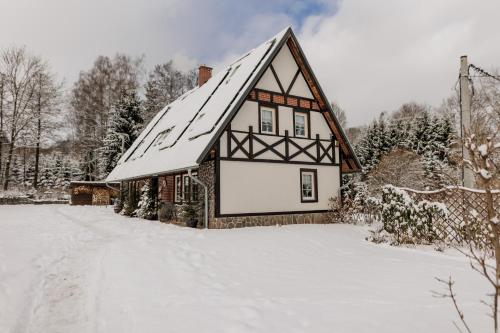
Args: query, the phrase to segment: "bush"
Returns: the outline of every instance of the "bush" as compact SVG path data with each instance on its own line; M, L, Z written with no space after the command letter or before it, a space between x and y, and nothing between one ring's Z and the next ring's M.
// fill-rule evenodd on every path
M186 225L192 227L196 227L196 225L198 221L199 213L196 206L192 204L182 204L180 208L180 217L182 221L186 223Z
M120 199L116 199L114 202L114 212L116 213L120 213L123 209L123 204Z
M176 218L176 209L174 204L169 202L162 202L160 203L159 214L159 220L162 221L168 221L175 220Z
M448 213L446 208L443 204L435 202L423 201L416 203L408 193L391 185L384 185L382 193L382 200L370 199L380 212L383 225L380 231L384 231L391 235L391 243L397 245L404 243L419 244L423 243L428 244L434 242L437 237L434 228L433 221L438 218L446 218Z
M342 200L338 197L334 198L330 198L329 209L330 207L330 218L333 223L347 223L366 222L371 223L376 218L373 213L368 194L368 189L366 183L362 182L351 182L343 186L341 193L342 193Z
M136 216L145 219L151 220L156 219L157 215L156 209L156 204L153 198L152 188L149 180L144 183L141 189L141 195L139 203L137 208L135 211Z

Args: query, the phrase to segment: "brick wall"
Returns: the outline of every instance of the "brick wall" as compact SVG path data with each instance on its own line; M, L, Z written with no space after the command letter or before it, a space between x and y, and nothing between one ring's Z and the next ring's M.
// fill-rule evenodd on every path
M174 180L174 175L166 175L168 176L163 176L158 178L159 186L158 188L159 192L159 200L166 203L168 202L172 203L174 200L174 189L175 185Z

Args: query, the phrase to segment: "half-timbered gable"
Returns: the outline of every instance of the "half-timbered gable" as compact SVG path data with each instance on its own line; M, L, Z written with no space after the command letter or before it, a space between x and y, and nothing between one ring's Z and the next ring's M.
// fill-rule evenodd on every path
M218 143L219 171L219 188L220 195L217 207L219 216L239 214L265 214L283 212L323 211L327 209L330 198L337 195L340 185L340 153L338 139L330 127L301 70L288 45L284 42L222 134ZM304 200L301 190L302 170L307 170L313 175L317 191L311 200Z
M268 216L279 216L279 223L296 223L304 219L321 220L316 217L328 210L329 199L339 194L342 173L359 171L360 165L292 31L289 27L273 38L247 53L211 78L211 69L205 66L200 67L199 86L183 95L158 113L120 160L106 180L131 182L152 177L158 185L158 200L163 203L178 204L205 200L207 223L213 227L275 224L276 219ZM208 195L204 195L198 185L202 186ZM246 217L235 224L238 217Z

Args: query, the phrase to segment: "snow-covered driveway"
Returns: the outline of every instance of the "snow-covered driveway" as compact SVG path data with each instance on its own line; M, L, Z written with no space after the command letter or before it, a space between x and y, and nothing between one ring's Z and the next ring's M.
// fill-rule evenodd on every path
M490 324L484 307L478 303L488 287L459 254L389 247L366 242L366 229L348 225L302 225L224 230L195 230L114 215L112 208L53 206L0 206L0 332L455 332L452 321L457 319L449 300L432 298L430 291L443 289L434 276L446 278L451 274L457 282L456 286L459 300L472 327L478 332L487 330Z

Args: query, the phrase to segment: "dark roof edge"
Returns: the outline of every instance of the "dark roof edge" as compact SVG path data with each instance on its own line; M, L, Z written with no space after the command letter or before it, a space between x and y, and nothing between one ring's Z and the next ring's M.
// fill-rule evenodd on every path
M229 115L225 119L217 131L213 136L196 161L198 165L204 160L210 149L215 143L219 138L228 124L230 122L245 100L250 92L261 77L267 68L286 41L293 33L290 27L288 27L287 30L278 43L276 47L272 53L268 57L266 61L259 71L255 74L254 78L250 83L247 89L242 93L237 102L232 108L229 112Z
M326 97L321 86L304 53L294 33L290 30L291 36L294 40L308 70L311 74L316 83L318 89L321 96L327 105L328 110L332 116L335 123L343 139L346 143L350 153L351 153L354 160L360 172L362 168L361 164L358 159L348 139L333 110L331 106L330 102Z

